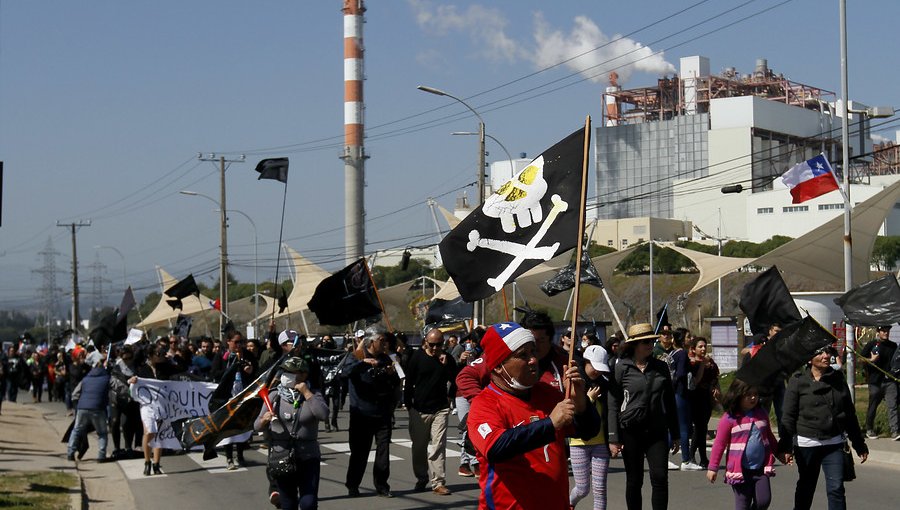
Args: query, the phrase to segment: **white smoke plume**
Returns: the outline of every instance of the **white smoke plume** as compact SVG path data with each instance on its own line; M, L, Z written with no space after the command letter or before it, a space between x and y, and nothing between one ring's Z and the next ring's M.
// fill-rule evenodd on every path
M452 4L438 4L425 0L408 0L419 26L431 35L445 36L453 32L465 32L483 51L483 55L487 60L530 61L538 70L582 54L564 65L595 82L605 82L609 72L615 70L619 76L619 83L625 83L633 72L644 72L661 75L675 72L675 66L665 60L662 53L654 54L653 50L632 39L605 35L593 21L585 16L576 16L572 30L567 34L550 26L541 13L536 13L534 18L533 41L515 39L505 34L508 23L501 10L473 4L463 10Z
M441 4L436 6L424 0L407 0L415 14L418 25L424 30L437 35L446 35L451 32L460 31L466 31L482 50L483 56L490 60L499 60L516 61L520 56L520 46L505 34L505 30L508 23L500 10L475 4L471 5L462 12L454 5Z
M633 72L638 71L661 75L675 72L675 66L665 60L662 53L654 54L653 50L636 41L616 35L610 37L604 34L594 22L585 16L577 16L574 21L574 26L569 34L551 28L539 12L535 17L535 27L534 36L537 50L532 54L535 65L540 69L567 60L565 66L596 82L605 82L610 71L616 71L619 76L619 84L626 82Z

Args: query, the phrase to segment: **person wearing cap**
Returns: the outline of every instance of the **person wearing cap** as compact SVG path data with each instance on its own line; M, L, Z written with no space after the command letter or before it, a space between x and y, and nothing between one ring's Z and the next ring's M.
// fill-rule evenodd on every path
M867 343L861 352L861 356L869 361L865 365L869 394L865 423L867 437L873 439L878 437L874 427L875 418L878 405L884 400L886 405L891 436L896 440L900 440L900 423L898 423L898 386L896 381L885 375L891 371L891 361L898 346L890 338L891 325L882 325L877 327L875 339Z
M289 510L317 508L321 455L318 439L318 423L328 419L328 408L320 392L314 391L307 382L310 368L306 361L298 357L290 357L282 363L277 392L272 399L273 412L264 406L254 424L254 431L268 430L271 436L271 451L282 452L293 447L295 464L297 469L295 476L275 478L279 503L282 509ZM274 499L270 494L270 502Z
M588 388L586 392L589 400L601 417L601 428L597 435L587 440L576 438L570 439L570 458L575 484L569 495L569 503L573 508L592 490L594 510L606 510L607 476L610 457L605 428L602 427L603 419L606 415L606 393L610 372L608 351L598 345L588 345L583 352L583 367Z
M843 451L848 440L860 459L860 464L867 460L868 452L846 381L842 373L830 368L830 357L837 352L832 345L828 345L818 350L804 368L794 373L789 380L784 401L784 427L787 435L779 438L779 450L787 463L796 462L799 477L796 486L793 509L798 510L809 510L812 505L820 471L824 472L827 498L829 510L846 509Z
M76 451L86 436L86 429L89 423L93 425L99 437L98 453L97 462L106 462L107 436L107 408L109 403L110 373L104 366L103 357L95 350L88 358L90 370L81 381L81 389L76 408L76 415L74 427L69 439L67 451L68 460L74 461Z
M221 384L230 385L232 397L238 394L255 379L257 368L257 359L245 347L245 341L241 333L231 330L228 334L226 342L226 351L221 355L215 357L211 372L213 379ZM252 435L250 431L244 433L228 437L219 442L217 446L224 446L227 465L227 470L235 470L246 466L244 452L248 447ZM235 461L235 445L236 447L236 464Z
M649 323L638 323L628 328L626 342L620 349L620 358L616 365L609 394L609 405L607 425L610 449L612 457L622 453L626 475L626 502L628 510L640 510L642 506L642 492L645 457L648 465L652 490L651 497L652 507L656 510L667 508L668 502L668 467L669 437L677 439L680 435L673 388L668 365L652 355L654 342L660 337ZM673 454L679 451L679 441L674 441L671 450Z
M434 328L425 335L422 349L417 350L412 354L404 371L406 375L403 393L403 400L409 414L409 430L412 443L412 467L417 480L415 490L422 491L430 483L432 491L439 495L448 495L452 493L446 486L446 451L447 427L450 414L450 401L449 388L456 376L456 363L452 356L444 352L444 343L443 334L440 329Z
M595 407L589 404L578 367L573 364L562 375L562 385L571 384L571 397L560 399L558 389L546 384L539 384L538 361L534 336L529 330L516 323L509 322L492 325L482 339L483 354L482 363L490 370L491 383L473 399L467 420L470 437L481 467L479 481L481 488L479 509L497 508L514 509L568 509L568 473L565 447L566 436L575 436L587 439L596 436L601 427L600 418Z
M345 483L349 497L358 497L360 484L366 469L369 454L374 440L376 449L373 470L373 480L377 496L393 498L388 481L390 475L389 448L391 439L393 411L396 403L394 395L400 379L387 352L387 333L381 328L373 326L367 329L361 348L348 357L340 373L349 380L350 416L348 435L350 454Z

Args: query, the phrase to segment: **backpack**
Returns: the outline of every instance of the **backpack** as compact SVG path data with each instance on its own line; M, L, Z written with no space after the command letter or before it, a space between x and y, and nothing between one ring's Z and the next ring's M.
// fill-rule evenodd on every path
M644 391L639 399L632 398L628 390L622 387L622 379L629 368L634 365L621 363L617 363L615 369L614 377L617 385L622 391L622 402L619 414L619 423L622 428L629 429L639 428L645 425L650 415L649 405L650 403L650 391Z

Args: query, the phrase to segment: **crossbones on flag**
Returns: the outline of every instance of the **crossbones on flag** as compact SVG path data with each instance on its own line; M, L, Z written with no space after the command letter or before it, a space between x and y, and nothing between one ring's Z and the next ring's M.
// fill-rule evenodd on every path
M444 238L440 244L440 251L446 270L453 279L463 299L470 302L485 298L499 291L508 283L535 266L574 247L578 241L579 216L585 213L580 209L583 159L586 130L581 128L544 152L510 180L501 186Z

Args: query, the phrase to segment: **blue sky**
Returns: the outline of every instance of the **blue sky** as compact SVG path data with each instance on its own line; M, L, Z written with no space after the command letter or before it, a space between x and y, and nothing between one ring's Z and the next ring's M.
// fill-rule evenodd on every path
M246 163L231 165L227 173L228 207L248 214L258 226L261 278L272 279L283 190L276 181L256 181L254 165L264 157L289 156L291 163L284 241L328 270L337 270L343 259L343 164L338 158L343 134L343 66L341 1L181 1L127 2L108 0L17 2L0 0L0 157L5 163L0 251L0 309L33 307L38 301L40 255L49 237L59 253L57 284L69 293L70 237L56 222L92 220L78 235L81 291L89 294L95 256L107 266L109 302L120 299L122 262L114 252L93 246L115 246L126 256L129 283L142 293L156 288L157 263L179 278L190 272L209 284L215 278L218 253L218 217L211 202L178 194L183 188L218 197L218 177L214 164L197 161L197 152L247 156ZM525 0L485 2L408 0L374 0L367 3L365 88L368 160L366 174L367 250L428 244L436 239L425 199L434 197L447 208L475 177L476 138L450 136L450 132L476 130L476 120L457 103L415 90L422 83L467 99L484 117L488 131L513 152L534 156L581 125L588 114L598 121L608 68L616 66L625 87L650 86L660 75L673 73L681 56L706 55L716 73L732 65L744 74L752 71L756 58L767 58L771 68L792 80L840 93L838 0L608 1L545 2ZM900 107L896 47L892 42L900 2L849 2L850 96L864 103ZM252 281L253 233L245 217L231 214L228 247L239 279ZM599 47L586 58L554 66L569 57ZM503 153L488 140L489 162ZM633 52L619 60L603 64L622 52ZM895 124L881 135L894 138Z

